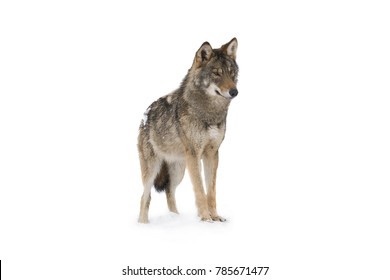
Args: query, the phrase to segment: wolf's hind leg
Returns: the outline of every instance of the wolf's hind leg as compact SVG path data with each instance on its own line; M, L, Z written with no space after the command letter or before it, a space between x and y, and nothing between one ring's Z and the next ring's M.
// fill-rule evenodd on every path
M151 200L151 189L152 185L150 185L144 187L144 190L143 194L141 198L140 208L140 212L138 222L141 223L148 223L148 213Z
M151 189L153 185L153 182L157 174L159 168L162 162L154 158L152 159L148 159L148 161L141 159L141 165L142 179L144 187L142 198L141 196L140 211L138 222L143 223L148 223L148 216L149 208L151 200Z
M183 178L185 171L185 162L179 162L181 161L177 162L176 162L168 164L168 170L170 178L170 184L168 188L166 190L166 195L168 207L171 212L178 213L175 196L176 187L179 185Z

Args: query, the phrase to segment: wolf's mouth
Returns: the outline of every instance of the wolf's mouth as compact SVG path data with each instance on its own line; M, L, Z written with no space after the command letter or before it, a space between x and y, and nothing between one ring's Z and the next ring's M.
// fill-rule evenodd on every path
M222 97L226 99L232 99L232 97L227 97L223 95L217 90L215 90L215 94L216 93Z

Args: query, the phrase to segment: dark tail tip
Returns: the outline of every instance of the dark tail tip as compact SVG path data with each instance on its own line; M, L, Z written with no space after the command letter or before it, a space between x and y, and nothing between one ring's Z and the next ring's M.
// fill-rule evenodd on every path
M170 183L170 178L167 163L164 161L161 166L160 170L156 177L154 181L154 186L157 192L161 192L164 191L169 187Z

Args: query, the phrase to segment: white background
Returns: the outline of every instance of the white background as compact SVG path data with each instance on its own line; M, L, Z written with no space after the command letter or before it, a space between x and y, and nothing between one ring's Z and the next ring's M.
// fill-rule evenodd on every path
M390 245L389 241L390 133L390 10L384 1L142 1L81 1L0 1L0 255L3 279L152 279L122 276L122 268L145 266L149 268L173 267L213 269L217 266L269 266L268 279L389 279ZM192 62L195 52L204 41L209 41L213 47L219 47L234 37L238 38L239 94L230 107L226 137L220 151L220 164L217 183L219 213L228 219L227 223L201 223L196 216L192 187L187 176L176 192L180 216L168 213L164 195L153 192L149 225L138 225L137 219L142 188L136 144L138 128L143 112L151 102L177 88ZM210 275L190 279L225 279ZM236 279L256 279L255 275Z

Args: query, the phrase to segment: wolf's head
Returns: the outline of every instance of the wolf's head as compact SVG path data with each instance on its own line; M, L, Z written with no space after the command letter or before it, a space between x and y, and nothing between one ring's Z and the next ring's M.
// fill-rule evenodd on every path
M194 86L207 94L211 96L217 96L220 98L232 99L238 95L238 91L236 86L238 74L238 66L235 60L238 43L235 37L231 41L223 45L218 49L213 49L208 42L204 42L196 53L190 72L193 79Z

